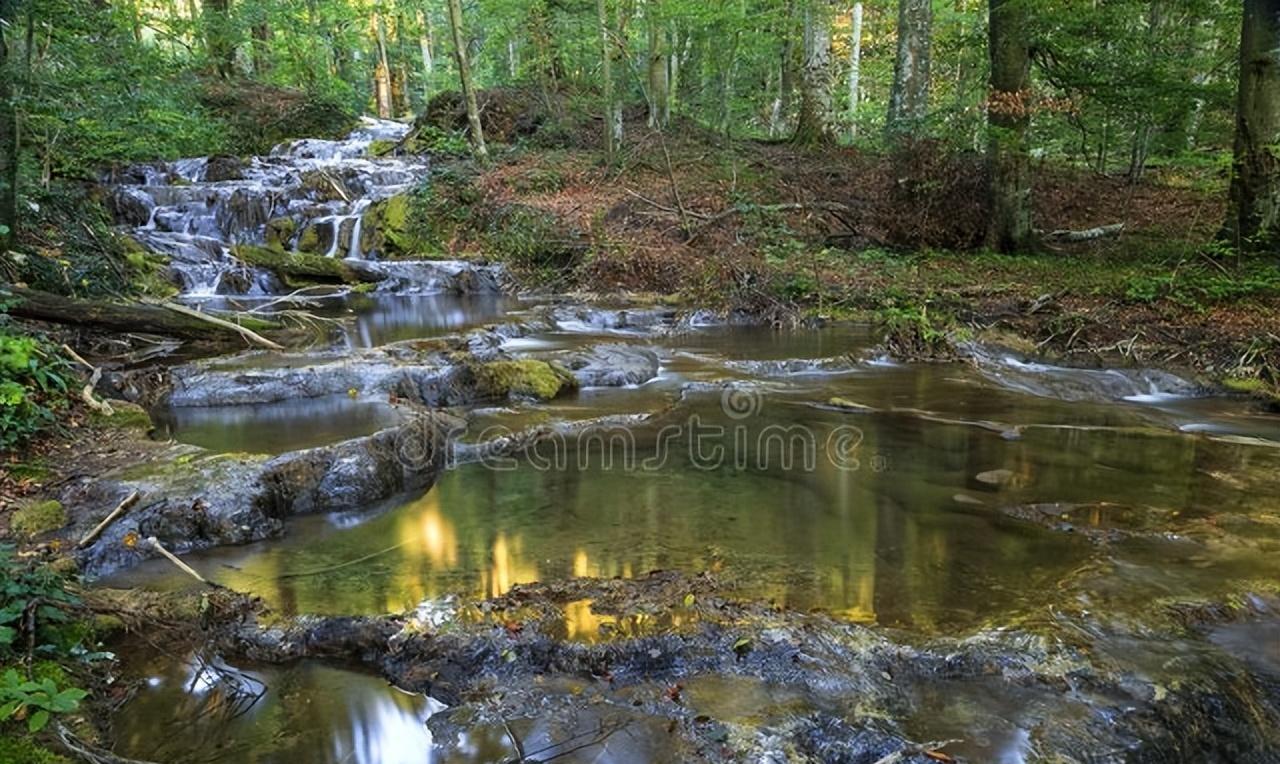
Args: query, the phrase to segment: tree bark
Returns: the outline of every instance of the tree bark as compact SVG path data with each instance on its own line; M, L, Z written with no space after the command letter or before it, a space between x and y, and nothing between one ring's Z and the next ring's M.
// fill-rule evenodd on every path
M606 0L596 0L597 17L601 50L602 90L604 113L604 141L606 160L612 163L617 149L615 141L612 65L612 48L610 41Z
M1240 55L1240 65L1233 172L1230 194L1230 207L1223 235L1229 242L1244 250L1259 251L1280 243L1280 0L1245 0Z
M272 32L269 22L264 19L253 25L251 32L253 38L252 57L254 74L259 77L263 77L271 72L271 48Z
M46 292L6 284L4 289L19 299L7 312L21 318L80 326L86 326L125 332L143 332L196 340L223 342L242 340L243 334L235 328L218 326L156 305L144 304L125 304L65 297ZM244 323L245 328L255 331L269 330L278 326L260 319Z
M231 0L205 0L202 11L205 29L205 38L207 52L219 76L229 78L234 73L235 57L235 49L234 30L231 15Z
M431 78L434 72L434 63L432 51L432 31L428 15L424 11L418 10L418 16L421 28L419 38L419 45L423 68L422 91L424 110L426 105L430 101L431 91Z
M805 14L804 51L805 56L801 80L801 102L793 142L800 144L811 144L831 143L833 139L830 122L832 102L831 51L831 27L825 0L819 0L808 7Z
M916 129L927 115L930 85L932 6L931 0L899 0L897 52L887 120L887 129L890 134L908 133Z
M779 92L772 109L770 124L770 136L776 135L781 131L782 125L790 114L794 88L793 60L794 56L794 32L795 0L788 0L782 33L783 42L779 62Z
M454 53L466 106L472 147L476 157L482 161L488 161L488 152L485 143L475 88L472 80L463 25L461 4L460 0L449 0L448 4L450 23L454 45Z
M990 85L988 101L988 149L990 213L987 244L1001 253L1024 250L1033 244L1031 204L1030 163L1027 142L1027 134L1030 122L1030 48L1024 0L989 0L989 29Z
M649 101L648 126L653 129L663 130L667 126L668 78L667 45L665 31L658 16L658 0L650 0L646 10L646 16L648 43L648 79Z
M862 2L856 2L851 12L851 41L849 81L848 85L849 95L849 121L850 141L856 139L857 133L857 115L860 92L860 84L863 18L863 6Z
M7 252L17 230L18 138L17 112L14 101L13 78L6 30L13 28L13 22L16 16L16 3L12 0L0 0L0 256Z
M388 59L385 23L380 13L375 12L372 17L371 22L378 57L375 67L374 79L375 89L375 105L378 116L382 119L389 119L392 115L392 91L391 72Z

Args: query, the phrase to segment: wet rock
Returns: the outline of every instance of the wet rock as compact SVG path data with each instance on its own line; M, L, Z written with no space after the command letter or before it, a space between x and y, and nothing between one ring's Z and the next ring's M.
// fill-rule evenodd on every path
M476 380L476 391L482 398L526 398L546 401L577 388L578 382L574 375L558 364L534 359L498 360L470 364L469 370Z
M828 374L845 373L859 369L860 365L859 360L846 356L817 359L795 359L760 361L729 361L725 365L737 371L755 376L783 376L813 374Z
M551 309L549 318L560 331L581 333L602 332L613 332L634 334L655 333L674 324L676 313L673 309L663 308L620 309L614 310L575 306L563 306Z
M1014 474L1011 470L1005 469L997 469L982 472L977 474L974 478L979 482L991 486L999 487L1005 485L1013 479Z
M207 182L220 182L241 180L244 176L244 163L239 157L227 155L210 156L205 166L202 179Z
M266 244L270 248L282 251L288 251L296 233L298 225L292 217L278 217L270 220L266 223L265 236Z
M642 384L656 378L660 365L658 355L650 349L632 345L612 344L595 346L565 352L556 356L556 360L571 371L582 387L618 387Z
M90 575L101 575L133 565L155 553L139 540L153 535L174 552L263 540L283 533L283 520L298 514L365 508L403 492L422 489L433 481L448 455L448 420L417 417L404 425L337 444L268 458L248 455L215 455L189 446L174 447L166 457L150 465L122 471L74 488L63 499L99 510L84 513L83 532L134 490L142 496L139 507L109 527L91 546L77 554L83 570Z
M348 266L371 281L380 281L380 289L404 293L423 292L450 292L462 294L497 294L507 291L505 270L499 265L481 265L460 261L361 261L348 261Z
M105 204L112 217L117 223L135 226L143 226L150 220L154 204L150 197L134 188L124 187L117 187L105 198Z

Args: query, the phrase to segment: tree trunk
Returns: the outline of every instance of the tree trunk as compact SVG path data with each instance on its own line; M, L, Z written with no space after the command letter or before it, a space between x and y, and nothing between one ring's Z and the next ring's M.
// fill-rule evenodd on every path
M789 118L793 98L794 84L793 62L794 54L794 32L795 0L788 0L782 33L783 43L780 56L779 79L779 93L772 110L770 129L771 137L781 131L783 123Z
M459 72L460 81L466 105L472 147L476 157L482 161L488 161L488 152L485 143L476 93L471 75L462 18L461 0L449 0L448 4L450 23L453 38L455 59Z
M219 76L229 78L234 73L235 51L234 30L231 17L231 0L204 0L203 11L207 52Z
M988 245L999 252L1015 252L1031 247L1033 236L1031 213L1030 163L1027 142L1027 135L1030 122L1030 49L1024 0L989 0L989 50L991 74L988 102L988 159L990 179L990 211L988 235Z
M606 160L612 163L617 149L615 142L612 67L612 47L610 43L606 0L596 0L596 6L601 48L602 93L604 112L604 140Z
M424 110L426 105L430 101L431 91L431 78L434 72L434 63L432 51L432 31L428 15L424 11L418 10L418 16L421 28L419 39L419 44L423 68L422 91Z
M897 53L886 127L890 134L908 133L916 130L927 115L930 83L932 7L931 0L899 0Z
M1245 0L1240 55L1240 66L1233 173L1230 194L1230 206L1224 232L1228 241L1243 249L1258 251L1280 242L1280 0Z
M125 304L65 297L42 291L9 285L3 288L19 300L7 312L16 317L55 323L93 327L124 332L141 332L215 342L243 341L243 335L234 328L222 327L155 305L138 303ZM245 328L255 331L278 329L278 325L262 320L245 323Z
M374 12L371 21L373 35L376 43L377 57L374 76L376 111L380 119L389 119L393 113L391 72L388 59L385 23L380 13Z
M0 0L0 256L7 252L16 234L17 226L18 140L17 112L14 100L12 67L9 54L7 29L12 29L16 11L14 0Z
M861 56L862 48L863 14L863 6L862 2L856 2L851 12L851 44L849 81L848 85L849 93L849 107L850 141L855 140L857 135L857 115L860 92Z
M664 129L667 123L668 85L668 76L667 45L665 32L658 17L658 0L650 0L647 9L648 61L648 79L649 101L648 126L654 129Z
M252 26L253 43L252 52L252 58L254 73L257 77L265 77L271 71L271 60L270 55L272 35L272 31L268 21L262 20Z
M812 3L805 13L804 51L805 55L801 81L801 104L793 141L800 144L830 143L833 139L830 123L832 100L831 51L831 31L825 0Z

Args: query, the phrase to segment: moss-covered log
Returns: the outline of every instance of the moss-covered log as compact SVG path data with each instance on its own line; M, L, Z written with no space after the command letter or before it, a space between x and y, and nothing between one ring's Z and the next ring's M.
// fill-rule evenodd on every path
M17 298L7 311L11 315L27 319L129 332L151 333L190 339L218 342L243 341L242 332L232 327L224 327L156 305L141 303L120 303L72 298L32 289L10 285L1 288ZM239 324L245 328L260 333L269 333L280 329L279 325L262 319L240 317Z
M233 250L234 256L247 264L270 270L285 280L302 280L329 283L355 284L380 281L384 276L368 271L357 271L340 259L300 253L285 253L264 247L242 245Z

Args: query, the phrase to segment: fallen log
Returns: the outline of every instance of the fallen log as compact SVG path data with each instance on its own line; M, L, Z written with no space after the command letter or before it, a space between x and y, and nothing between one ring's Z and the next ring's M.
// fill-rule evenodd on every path
M10 315L25 319L127 332L155 334L215 342L245 341L244 329L253 332L268 332L282 328L278 324L259 318L241 318L238 324L226 320L220 324L210 323L206 317L197 317L154 304L113 302L105 300L88 300L63 296L19 286L0 286L0 292L8 292L18 299L7 309Z
M245 263L272 271L284 280L295 279L328 283L355 284L380 281L384 276L354 269L341 259L301 253L285 253L265 247L242 245L232 249L233 256Z
M1057 242L1078 243L1122 235L1126 227L1126 223L1118 223L1082 230L1055 230L1044 235L1046 239Z

